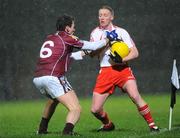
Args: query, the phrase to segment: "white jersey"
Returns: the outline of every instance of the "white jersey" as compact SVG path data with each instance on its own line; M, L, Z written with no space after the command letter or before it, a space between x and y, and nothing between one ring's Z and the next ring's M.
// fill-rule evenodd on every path
M130 48L134 46L134 43L129 34L125 29L115 26L112 25L111 30L106 30L102 28L98 27L93 30L91 34L90 39L92 41L98 41L102 39L106 38L106 31L109 31L116 30L117 35L118 33L118 38L124 41L128 46ZM117 64L115 63L111 60L110 59L110 49L108 48L109 49L104 49L99 55L100 63L100 67L106 67L111 66Z

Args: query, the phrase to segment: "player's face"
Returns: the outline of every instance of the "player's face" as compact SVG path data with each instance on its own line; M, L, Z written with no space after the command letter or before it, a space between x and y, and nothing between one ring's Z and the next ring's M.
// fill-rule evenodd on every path
M75 23L73 22L70 28L68 25L65 30L67 32L70 34L73 34L75 31Z
M113 19L113 16L111 12L107 9L100 9L99 12L99 22L101 27L106 28L110 25Z

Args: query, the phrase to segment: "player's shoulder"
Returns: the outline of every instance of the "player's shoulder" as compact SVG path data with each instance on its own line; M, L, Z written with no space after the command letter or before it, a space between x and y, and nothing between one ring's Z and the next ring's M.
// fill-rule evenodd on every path
M91 33L92 34L98 33L102 31L102 28L101 30L99 26L98 26L92 30Z
M102 35L104 33L102 29L99 27L97 27L91 32L90 37L91 41L92 39L96 40L94 39L99 39Z
M63 32L55 32L57 33L47 35L46 40L46 41L51 40L49 41L53 41L57 43L58 43L62 41L65 43L68 42L76 41L78 38L75 36L74 36L62 31Z
M58 32L54 32L56 33L51 33L46 36L46 38L50 38L48 39L53 38L59 37L58 36Z
M119 26L114 25L113 27L118 31L122 33L126 33L127 31L127 30Z
M61 33L60 31L57 35L57 37L60 37L63 41L67 42L72 41L77 41L78 39L79 38L75 36L66 32L62 31Z
M54 39L53 36L54 38L53 34L47 34L44 38L45 41L50 41L51 40L52 41Z
M60 38L59 38L57 33L50 33L52 34L48 34L45 39L45 41L53 41L54 43L58 43Z

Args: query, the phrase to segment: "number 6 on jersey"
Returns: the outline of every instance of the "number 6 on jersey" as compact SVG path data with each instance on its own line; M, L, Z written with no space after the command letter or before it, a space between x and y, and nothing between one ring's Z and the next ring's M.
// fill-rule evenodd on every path
M41 48L40 53L40 58L47 58L51 56L52 54L52 50L49 48L44 46L50 45L48 46L54 47L54 42L52 41L48 41L44 42L44 43Z

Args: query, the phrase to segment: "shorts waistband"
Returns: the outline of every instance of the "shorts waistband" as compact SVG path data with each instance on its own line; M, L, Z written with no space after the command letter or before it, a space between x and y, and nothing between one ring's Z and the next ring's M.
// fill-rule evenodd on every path
M104 67L101 67L101 69L108 69L121 70L126 68L130 68L129 67L126 63L125 65L116 65Z

